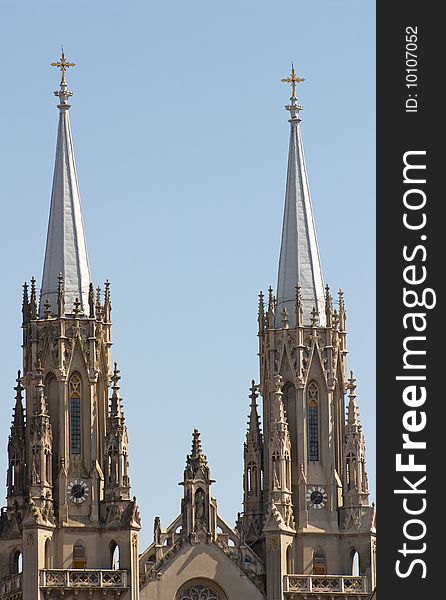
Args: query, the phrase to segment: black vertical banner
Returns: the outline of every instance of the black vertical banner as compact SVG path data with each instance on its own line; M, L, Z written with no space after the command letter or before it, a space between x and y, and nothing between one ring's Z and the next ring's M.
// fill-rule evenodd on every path
M446 506L445 466L446 458L446 370L445 301L440 286L446 270L446 196L439 173L446 172L446 165L440 147L445 131L442 91L444 80L444 27L439 4L409 0L389 2L377 0L377 366L378 458L377 527L377 595L380 600L445 597L441 580L444 569L443 544L446 534L445 520Z

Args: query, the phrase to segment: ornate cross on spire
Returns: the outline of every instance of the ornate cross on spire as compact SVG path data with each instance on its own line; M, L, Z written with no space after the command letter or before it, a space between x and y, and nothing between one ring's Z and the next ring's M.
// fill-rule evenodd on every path
M61 81L61 85L66 83L65 80L65 72L67 68L76 66L75 65L75 63L66 62L63 47L62 48L62 52L60 61L51 63L51 66L56 67L60 69L62 74Z
M292 61L292 66L290 75L286 78L281 79L281 82L286 83L290 83L292 87L292 93L291 97L292 101L297 99L296 94L296 84L305 81L305 79L304 78L296 77L296 75L293 62Z

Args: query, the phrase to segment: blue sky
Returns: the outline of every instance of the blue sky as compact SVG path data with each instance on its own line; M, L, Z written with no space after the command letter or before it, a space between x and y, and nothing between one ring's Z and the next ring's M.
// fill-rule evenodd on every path
M58 59L63 42L67 58L78 64L66 76L74 94L70 112L91 270L95 286L109 278L112 286L113 358L118 361L130 440L130 473L143 518L141 550L151 541L153 517L158 514L164 527L180 512L182 474L193 428L198 426L216 484L212 487L222 516L232 525L241 506L242 450L248 411L248 388L252 378L258 379L257 338L257 293L276 283L288 145L287 103L290 91L279 79L288 75L291 59L304 82L297 93L304 106L302 128L324 277L334 290L344 288L348 315L349 367L355 370L360 411L367 443L369 480L374 494L375 459L375 3L352 0L264 1L119 2L111 1L60 3L55 1L3 3L0 12L0 45L3 85L0 116L2 295L1 389L0 472L5 472L6 445L17 369L21 367L21 284L33 275L41 279L56 137L58 72L48 64Z

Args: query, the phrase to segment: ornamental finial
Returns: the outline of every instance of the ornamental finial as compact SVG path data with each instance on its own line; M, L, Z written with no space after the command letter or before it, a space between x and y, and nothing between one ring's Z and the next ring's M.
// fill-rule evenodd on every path
M294 102L297 98L296 93L296 84L302 82L306 81L305 80L304 78L296 77L296 75L293 62L292 63L291 72L289 76L286 78L281 79L281 82L286 83L290 83L292 87L292 94L290 100Z
M67 68L75 66L75 63L71 63L65 60L65 57L63 48L62 46L62 50L61 59L57 62L51 63L51 66L58 67L61 71L61 77L60 86L59 90L55 91L54 95L59 98L60 102L58 106L59 110L67 110L70 108L70 104L68 104L68 100L73 94L73 92L69 91L65 78L65 72Z
M290 99L290 104L285 107L289 112L291 116L290 123L294 126L300 122L299 116L299 112L303 109L303 106L297 103L296 88L296 84L297 84L306 80L303 78L297 77L294 68L294 64L292 63L291 73L288 77L281 80L284 83L290 83L292 88L292 93Z
M66 61L65 58L63 46L62 45L61 58L58 62L53 62L52 61L51 66L58 68L61 70L61 80L60 85L62 85L66 84L65 77L65 72L67 68L76 66L75 65L75 63L71 63Z

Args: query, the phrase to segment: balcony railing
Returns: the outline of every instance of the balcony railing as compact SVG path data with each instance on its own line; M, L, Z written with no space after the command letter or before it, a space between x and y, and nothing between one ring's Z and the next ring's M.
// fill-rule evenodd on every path
M0 598L6 597L10 594L22 590L22 573L9 576L0 580Z
M127 578L127 571L123 570L106 570L74 569L46 569L40 571L40 587L45 588L52 588L67 589L80 588L87 589L91 588L110 589L122 589L128 587Z
M318 575L286 575L284 578L284 593L293 594L304 593L331 594L366 595L368 592L367 577Z

